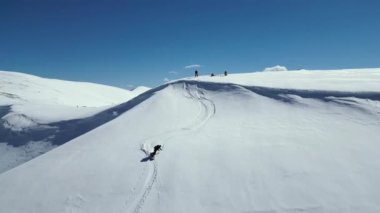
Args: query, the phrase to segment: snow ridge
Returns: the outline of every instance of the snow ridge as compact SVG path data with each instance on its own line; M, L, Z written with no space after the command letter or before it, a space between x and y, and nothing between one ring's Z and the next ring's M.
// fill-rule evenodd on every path
M102 113L117 114L117 118L110 121L62 146L23 165L0 175L0 205L5 212L39 212L43 213L68 211L83 212L261 212L380 212L380 193L378 180L380 176L378 132L380 123L380 91L365 88L366 83L361 83L363 90L329 90L322 86L318 88L275 88L268 86L259 87L254 84L203 82L194 80L188 81L176 81L146 93L127 103ZM155 144L163 145L163 150L154 161L144 160ZM228 80L229 76L222 79Z
M185 131L194 131L200 128L206 124L209 119L216 113L216 109L215 105L211 100L206 97L206 92L198 87L196 84L191 84L185 82L181 84L183 84L183 88L186 92L186 94L182 94L187 98L189 98L196 102L198 102L200 107L199 112L197 118L194 122L187 127L185 127L162 134L149 139L144 139L152 142L153 144L157 144L161 143L163 146L168 143L163 142L171 138L181 134ZM157 159L147 163L149 163L149 171L146 178L144 186L141 192L137 197L138 201L131 204L132 205L128 209L133 209L132 213L139 213L144 208L144 204L150 193L153 187L156 182L158 174L158 161ZM141 145L141 149L147 157L141 160L143 162L150 161L150 154L153 150L152 149L153 145L151 144L144 143ZM128 200L126 203L128 204Z

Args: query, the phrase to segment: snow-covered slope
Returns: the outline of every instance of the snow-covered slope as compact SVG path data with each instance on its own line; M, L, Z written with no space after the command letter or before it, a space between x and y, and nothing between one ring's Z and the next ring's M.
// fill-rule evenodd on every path
M75 82L52 79L48 79L26 74L14 72L0 71L0 173L14 167L55 147L89 130L78 127L79 131L71 131L71 133L67 133L65 125L71 121L81 119L92 116L111 107L124 102L146 91L143 86L141 90L130 91L109 86L83 82Z
M227 79L221 75L216 75L215 77L201 76L197 80L204 81L208 81L224 83L233 83L250 86L251 85L275 88L297 89L306 90L319 90L342 91L363 91L380 92L380 87L379 83L380 79L380 68L373 68L369 69L361 69L329 70L307 70L289 71L267 72L263 72L239 74L229 74Z
M130 99L138 95L126 90L115 87L85 82L77 82L43 78L23 73L0 71L0 75L1 103L10 103L8 104L18 103L22 101L55 104L70 106L77 106L96 107L120 103Z
M15 130L21 130L37 123L41 124L86 117L90 116L114 105L122 103L148 90L145 86L135 91L131 91L109 86L84 82L77 82L43 78L27 74L14 72L0 71L0 106L12 105L11 113L4 117L7 121L9 127Z
M373 71L347 76L347 72L319 72L309 79L299 77L297 82L297 73L275 75L259 73L213 78L187 79L161 86L111 110L122 114L117 118L33 160L0 175L0 205L3 211L10 213L17 212L191 212L380 212L380 164L378 160L380 145L377 139L380 135L380 92L372 85L380 83L377 71ZM156 144L163 144L163 149L153 162L148 159L145 154ZM269 87L247 83L247 79L259 77L270 83ZM293 81L298 87L283 87L283 81ZM336 81L327 78L334 73ZM318 87L315 81L326 83ZM356 81L352 90L349 85ZM359 81L358 77L369 81Z
M139 86L135 88L131 91L136 94L141 94L151 89L151 88L143 86Z

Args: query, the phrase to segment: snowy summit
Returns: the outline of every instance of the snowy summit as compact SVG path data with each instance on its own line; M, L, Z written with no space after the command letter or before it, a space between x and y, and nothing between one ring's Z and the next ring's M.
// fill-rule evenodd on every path
M0 174L0 202L1 210L8 213L29 212L47 213L56 212L146 212L163 213L174 212L281 212L287 213L310 212L380 212L380 164L378 160L380 153L380 145L377 139L380 135L380 69L364 69L358 70L262 72L209 77L187 78L173 81L148 91L122 104L108 108L86 120L86 125L102 120L107 113L117 112L116 118L86 132L53 150L4 173ZM152 161L148 156L156 145L163 146Z

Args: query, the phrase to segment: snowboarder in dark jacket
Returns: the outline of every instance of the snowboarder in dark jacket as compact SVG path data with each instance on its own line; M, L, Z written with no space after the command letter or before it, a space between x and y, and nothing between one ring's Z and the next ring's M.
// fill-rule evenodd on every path
M154 145L154 150L150 155L153 159L154 157L157 153L157 151L162 150L161 145L157 145L155 147Z
M195 77L198 77L198 72L199 71L195 70Z

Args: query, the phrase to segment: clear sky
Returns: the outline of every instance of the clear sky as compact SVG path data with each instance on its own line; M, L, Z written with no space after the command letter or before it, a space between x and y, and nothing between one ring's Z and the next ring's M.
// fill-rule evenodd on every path
M165 78L172 79L193 75L195 68L185 69L187 65L198 64L200 74L224 72L225 68L231 72L244 72L261 70L267 66L283 65L291 69L330 69L380 67L380 0L232 0L228 1L198 0L93 0L0 0L0 70L14 70L46 77L102 83L126 88L132 85L144 85L152 87L163 83Z

